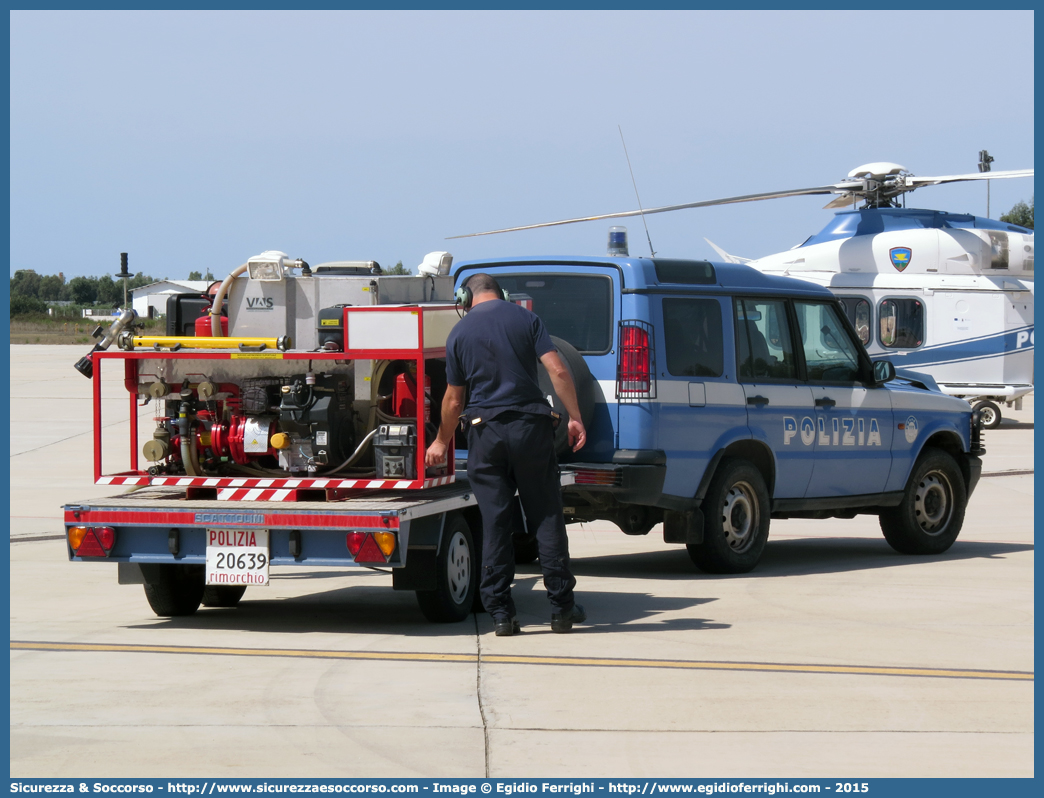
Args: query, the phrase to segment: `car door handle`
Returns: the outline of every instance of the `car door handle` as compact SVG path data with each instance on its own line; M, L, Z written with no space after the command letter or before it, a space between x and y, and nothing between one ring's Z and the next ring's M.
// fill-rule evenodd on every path
M836 401L828 397L824 397L815 399L815 406L828 408L836 406Z
M747 397L747 404L752 405L765 405L769 404L769 399L766 397L758 395Z

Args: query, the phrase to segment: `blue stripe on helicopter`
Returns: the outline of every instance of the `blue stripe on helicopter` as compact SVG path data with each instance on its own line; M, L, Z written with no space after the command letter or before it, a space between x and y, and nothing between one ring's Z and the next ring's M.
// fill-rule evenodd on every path
M1018 334L1023 333L1032 334L1034 330L1034 325L1028 325L1001 332L990 333L985 335L971 337L949 342L942 344L932 344L921 347L918 351L924 351L948 347L967 342L975 342L999 337L1015 335L1016 339L1016 343L1018 343Z
M1026 327L1021 329L975 339L960 340L947 344L931 346L916 350L909 350L904 354L897 357L897 364L901 367L933 365L983 359L1024 351L1033 351L1034 347L1032 340L1033 327Z

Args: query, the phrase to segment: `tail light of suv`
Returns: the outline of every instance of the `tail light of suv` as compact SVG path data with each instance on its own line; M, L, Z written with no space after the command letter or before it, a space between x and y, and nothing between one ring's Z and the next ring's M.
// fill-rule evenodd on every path
M655 363L653 345L653 327L648 323L636 320L628 320L620 322L617 373L617 398L623 401L655 398Z

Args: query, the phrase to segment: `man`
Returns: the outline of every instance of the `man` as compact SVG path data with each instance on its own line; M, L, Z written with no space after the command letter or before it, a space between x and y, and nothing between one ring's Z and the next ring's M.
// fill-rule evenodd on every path
M493 618L496 636L508 636L521 632L510 590L515 571L511 519L517 490L530 532L535 531L546 590L552 606L552 630L559 633L570 632L573 624L587 620L583 608L574 601L575 578L571 575L554 442L554 415L540 389L537 377L537 359L546 367L555 390L568 412L568 442L575 452L587 442L574 385L541 320L532 312L505 300L497 282L487 274L475 274L464 283L471 299L463 303L468 314L454 327L447 341L447 390L443 401L440 432L425 454L428 467L442 463L464 407L465 385L471 393L465 416L468 432L468 476L483 518L482 571L479 589L483 605Z

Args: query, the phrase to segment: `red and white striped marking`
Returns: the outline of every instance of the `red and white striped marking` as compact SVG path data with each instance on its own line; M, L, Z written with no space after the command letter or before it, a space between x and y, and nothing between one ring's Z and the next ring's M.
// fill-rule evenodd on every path
M449 484L455 481L455 476L449 476L419 480L300 478L233 478L229 477L123 476L106 476L98 479L97 484L170 486L175 487L216 488L218 501L294 501L296 490L318 490L322 489L339 490L351 489L364 490L405 490L429 488Z
M111 484L112 485L145 485L150 483L150 478L147 476L102 476L96 482L96 484L103 485Z

